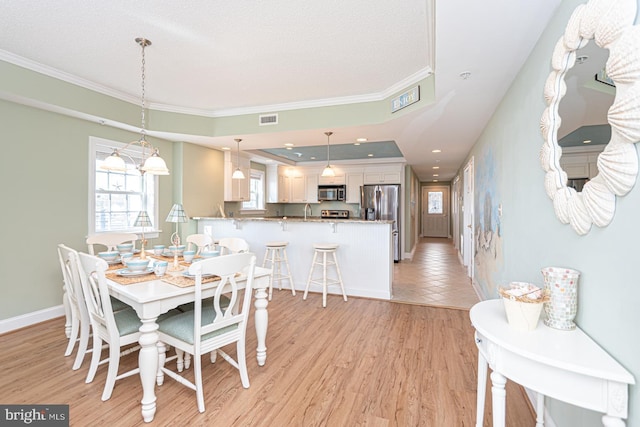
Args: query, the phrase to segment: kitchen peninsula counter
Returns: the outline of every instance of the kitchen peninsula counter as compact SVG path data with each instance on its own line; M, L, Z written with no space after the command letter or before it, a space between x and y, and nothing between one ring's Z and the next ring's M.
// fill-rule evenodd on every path
M313 243L338 243L337 257L347 295L390 300L393 277L393 250L392 229L393 221L369 221L361 219L348 219L308 217L305 221L304 217L240 217L220 218L194 217L198 224L198 233L210 234L216 240L225 237L241 237L249 243L251 252L256 254L258 265L262 265L265 252L265 243L275 241L288 241L287 254L296 291L304 291L308 277L314 252ZM340 295L340 286L329 286L328 290L330 294ZM310 292L322 292L320 285L311 285ZM285 279L283 288L288 292L289 285ZM316 267L314 278L320 274Z

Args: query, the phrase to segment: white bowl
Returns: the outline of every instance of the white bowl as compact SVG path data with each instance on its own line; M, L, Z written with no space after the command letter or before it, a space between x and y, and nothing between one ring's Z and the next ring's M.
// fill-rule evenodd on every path
M141 271L146 270L148 266L150 261L149 259L145 259L143 260L139 258L132 258L126 262L127 268L132 271Z
M112 262L116 260L116 259L119 255L119 252L115 251L102 251L104 252L100 252L96 255L104 260L108 262Z
M119 244L116 246L119 252L122 253L133 252L133 244L131 243L127 243L129 244Z
M215 250L211 251L204 251L200 252L200 256L204 258L207 258L216 257L220 255L220 251L218 250Z
M186 247L186 245L180 245L178 246L177 247L177 253L180 257L182 255ZM174 255L176 250L176 246L172 245L168 247L168 251L173 255Z

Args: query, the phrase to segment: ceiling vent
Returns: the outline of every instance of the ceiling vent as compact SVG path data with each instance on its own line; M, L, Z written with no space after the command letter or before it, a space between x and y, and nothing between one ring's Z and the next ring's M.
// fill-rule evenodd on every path
M277 114L272 114L260 115L259 118L259 124L260 126L269 125L274 125L278 124L278 114L276 113Z

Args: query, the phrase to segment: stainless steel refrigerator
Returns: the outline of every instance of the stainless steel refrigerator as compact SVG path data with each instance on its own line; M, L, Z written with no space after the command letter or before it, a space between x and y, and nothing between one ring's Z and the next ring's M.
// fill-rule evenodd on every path
M361 187L361 215L363 219L370 220L387 220L394 221L392 228L392 233L394 252L394 261L398 262L400 258L400 185L365 185Z

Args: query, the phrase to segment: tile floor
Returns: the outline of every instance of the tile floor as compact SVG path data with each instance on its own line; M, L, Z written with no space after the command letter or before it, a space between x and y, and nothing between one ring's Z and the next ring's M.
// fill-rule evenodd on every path
M392 301L407 303L455 308L467 309L480 301L466 273L466 268L461 264L451 239L445 238L420 238L412 260L405 260L394 264L394 278L392 288Z

